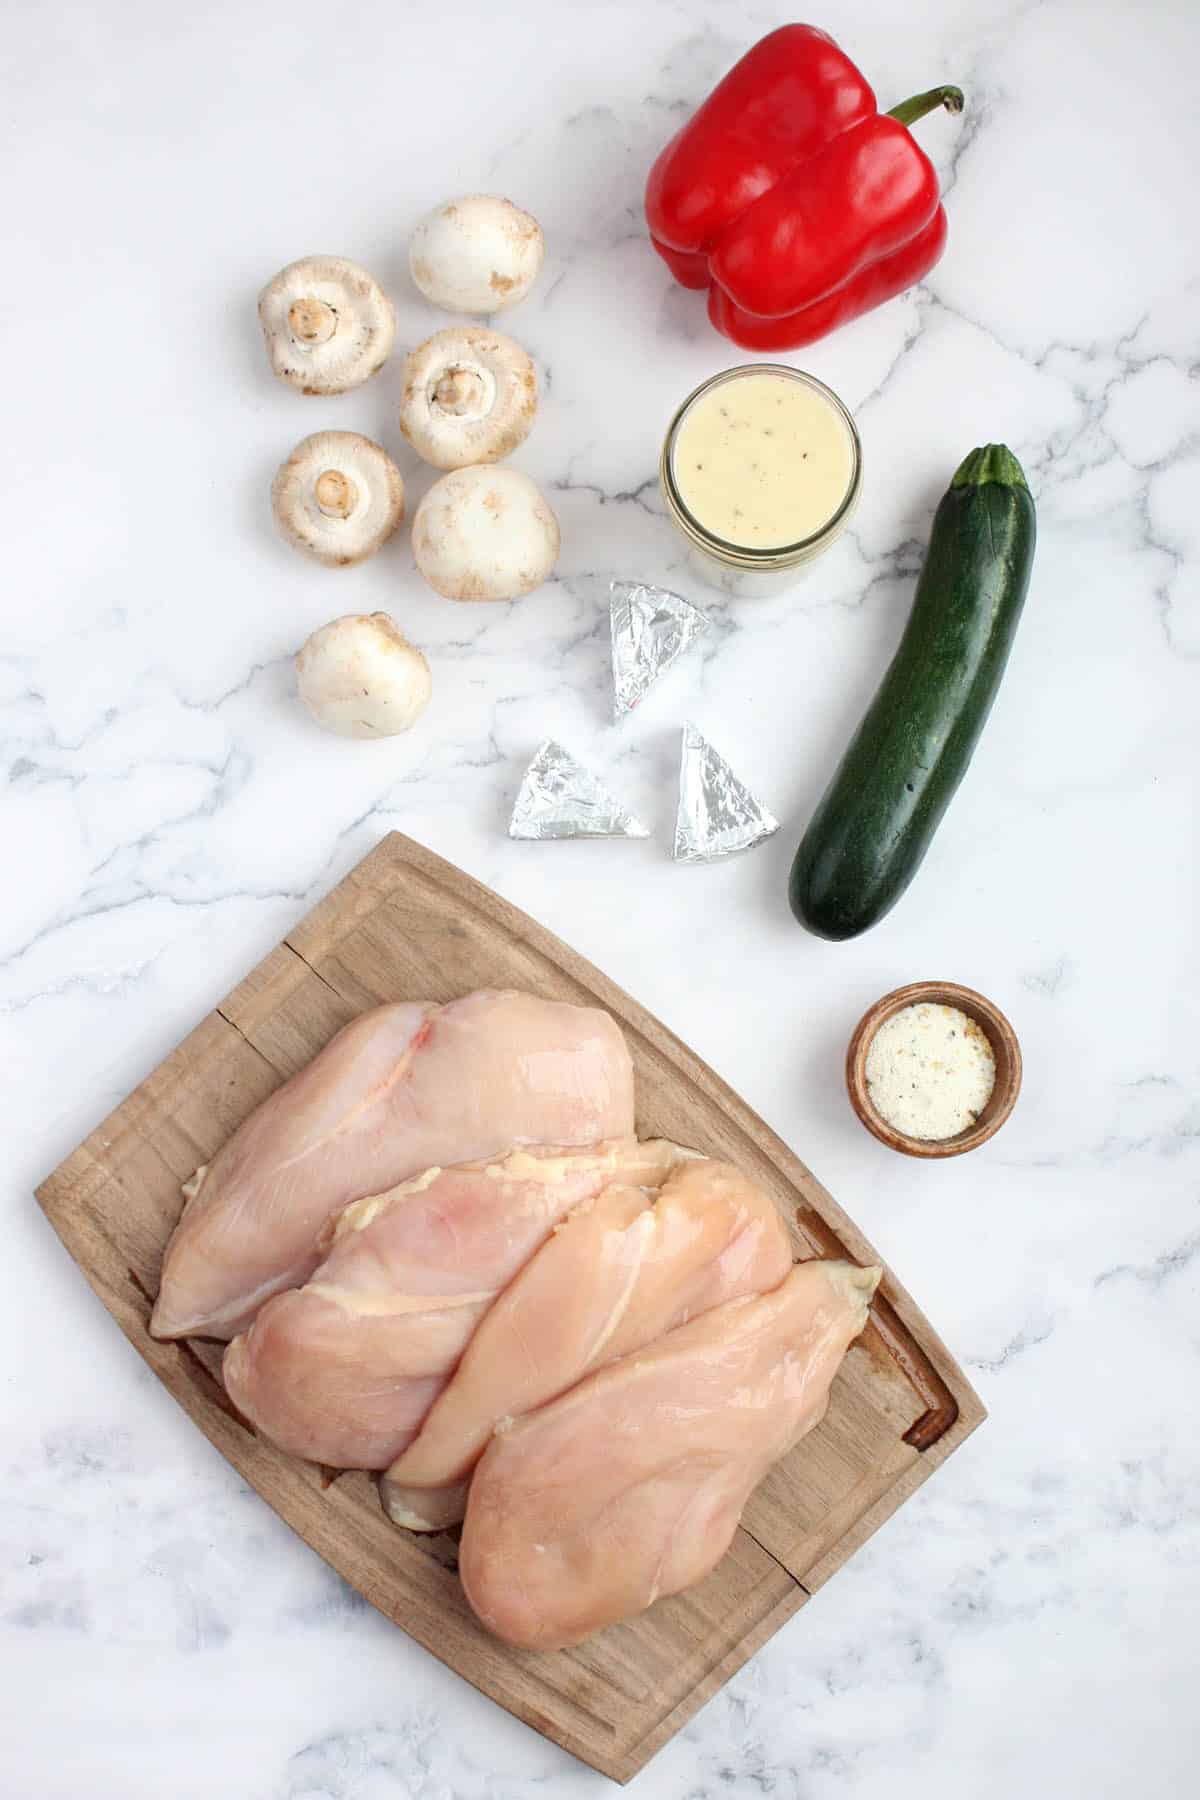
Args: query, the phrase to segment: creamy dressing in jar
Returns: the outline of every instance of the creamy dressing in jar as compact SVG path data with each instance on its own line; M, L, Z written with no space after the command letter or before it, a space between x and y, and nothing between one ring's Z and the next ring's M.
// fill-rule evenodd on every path
M684 414L675 437L672 470L679 497L695 521L715 537L742 548L777 550L813 537L832 519L846 498L854 472L854 450L844 417L820 389L781 373L753 371L705 390Z
M815 377L785 364L746 364L719 373L689 395L668 430L660 463L660 483L670 518L687 543L692 568L706 581L738 597L771 594L792 586L804 568L840 536L856 504L861 484L861 451L853 420L839 398Z

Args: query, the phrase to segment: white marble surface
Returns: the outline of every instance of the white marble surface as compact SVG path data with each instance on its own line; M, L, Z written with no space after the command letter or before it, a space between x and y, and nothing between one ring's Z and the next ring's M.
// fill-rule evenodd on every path
M655 491L656 450L672 405L733 355L645 245L639 195L651 154L724 66L783 15L764 5L353 5L10 4L5 13L4 579L0 1063L7 1134L0 1320L0 1793L347 1800L600 1796L607 1785L469 1690L349 1593L222 1463L129 1350L34 1208L31 1187L387 828L407 830L532 912L658 1012L778 1127L859 1219L973 1372L990 1424L648 1768L638 1796L1009 1800L1012 1794L1166 1799L1195 1791L1200 1518L1196 793L1200 611L1196 15L1192 5L850 0L825 18L888 103L936 80L961 80L969 111L918 127L948 183L951 247L928 284L803 356L856 409L865 442L867 489L851 536L799 593L776 602L727 605L687 583ZM517 463L551 488L565 538L559 579L515 607L459 608L422 589L405 542L345 574L307 565L274 537L266 500L270 473L300 435L326 425L369 430L398 452L395 370L342 400L302 400L269 378L253 312L256 289L283 262L314 249L350 254L386 280L410 343L442 323L404 277L406 232L428 204L479 186L509 192L545 222L550 254L538 291L508 322L542 367L545 411ZM916 888L880 929L840 948L802 935L785 910L785 871L798 832L902 625L934 502L963 453L989 438L1011 444L1035 486L1042 534L1027 612L993 722ZM1026 1091L1004 1134L979 1154L932 1169L889 1156L858 1128L841 1089L841 1052L863 1005L902 980L942 974L981 986L1011 1013L1026 1050ZM319 735L293 700L289 653L332 613L390 608L431 657L435 702L411 738L358 746ZM626 725L609 727L603 585L612 573L673 580L711 611L718 627ZM786 823L769 846L725 866L679 869L667 859L678 726L690 715ZM656 831L647 844L511 845L502 831L521 768L543 734L565 738ZM429 479L404 453L414 496Z

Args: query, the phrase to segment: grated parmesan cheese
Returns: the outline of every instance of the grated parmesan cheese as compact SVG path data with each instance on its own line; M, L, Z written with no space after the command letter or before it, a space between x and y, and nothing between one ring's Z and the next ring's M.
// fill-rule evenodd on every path
M864 1062L867 1088L872 1105L895 1130L917 1139L941 1141L957 1135L974 1123L990 1098L995 1082L995 1060L991 1045L982 1028L962 1010L942 1004L920 1003L903 1008L877 1028Z

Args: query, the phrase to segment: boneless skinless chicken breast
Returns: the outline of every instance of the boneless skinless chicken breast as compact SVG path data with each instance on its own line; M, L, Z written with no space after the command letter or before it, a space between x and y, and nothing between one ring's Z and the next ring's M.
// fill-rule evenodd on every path
M598 1195L612 1180L635 1184L641 1205L686 1151L662 1141L639 1143L632 1137L582 1150L530 1148L497 1159L427 1172L387 1193L354 1203L339 1215L330 1233L328 1254L306 1286L272 1297L225 1353L222 1375L229 1395L262 1434L292 1454L339 1467L386 1468L411 1439L488 1308L569 1209ZM561 1291L554 1299L559 1309L575 1305L578 1295Z
M151 1329L161 1339L195 1334L231 1338L244 1328L266 1297L306 1281L321 1258L315 1242L326 1221L349 1202L383 1191L427 1168L491 1156L516 1145L578 1146L633 1134L633 1066L619 1029L606 1013L508 992L482 990L444 1006L422 1003L383 1005L348 1024L312 1061L257 1109L189 1184L190 1197L166 1253Z
M820 1421L843 1353L863 1328L880 1271L820 1260L798 1266L770 1293L737 1299L703 1314L642 1350L594 1372L559 1398L496 1433L473 1475L458 1566L467 1597L482 1622L509 1644L541 1650L567 1646L701 1580L726 1553L749 1495L769 1467Z
M420 1530L441 1529L463 1517L471 1471L500 1419L526 1414L567 1389L590 1370L640 1348L691 1318L742 1294L755 1294L776 1287L791 1266L792 1254L779 1214L770 1198L727 1163L700 1158L672 1167L658 1192L612 1185L568 1214L485 1314L449 1384L437 1399L414 1441L388 1472L380 1488L385 1508L396 1523Z

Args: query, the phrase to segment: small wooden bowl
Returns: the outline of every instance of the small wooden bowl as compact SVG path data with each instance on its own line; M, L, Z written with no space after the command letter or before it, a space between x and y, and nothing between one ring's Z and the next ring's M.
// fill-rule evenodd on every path
M922 1158L944 1158L972 1150L993 1136L1010 1116L1020 1090L1023 1065L1017 1037L1005 1015L980 993L953 982L924 981L903 986L879 999L861 1019L847 1047L846 1077L850 1100L861 1122L880 1142L901 1153ZM991 1096L974 1124L950 1138L934 1140L916 1138L896 1130L875 1108L868 1093L865 1068L869 1047L880 1025L904 1008L919 1003L944 1004L958 1009L976 1022L990 1041L995 1061L995 1082Z

